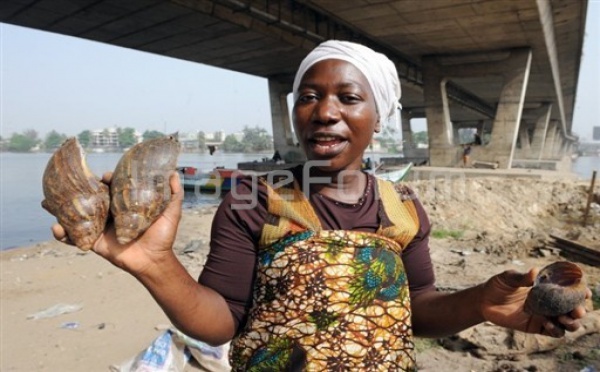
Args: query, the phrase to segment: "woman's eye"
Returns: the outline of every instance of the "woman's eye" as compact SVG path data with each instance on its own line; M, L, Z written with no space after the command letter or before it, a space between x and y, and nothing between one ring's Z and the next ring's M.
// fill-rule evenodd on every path
M298 99L298 102L304 103L309 102L317 98L315 94L307 93L301 95L300 95Z
M346 94L348 95L342 95L340 99L341 99L342 102L349 103L353 103L361 101L361 99L359 96L351 94L352 95Z

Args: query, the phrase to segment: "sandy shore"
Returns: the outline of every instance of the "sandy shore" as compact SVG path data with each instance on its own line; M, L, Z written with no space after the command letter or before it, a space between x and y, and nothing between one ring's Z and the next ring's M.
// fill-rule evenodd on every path
M162 332L160 328L170 323L143 286L133 278L92 253L83 253L72 247L53 241L0 253L0 371L107 371L110 365L119 364L143 350ZM533 266L542 267L551 262L564 259L555 251L546 249L544 241L550 232L576 239L585 244L600 248L600 242L597 232L600 227L600 206L593 206L589 226L582 228L579 219L587 199L585 185L570 181L510 180L504 179L473 179L457 185L437 182L433 185L420 181L413 184L432 220L434 232L460 232L460 238L433 238L430 243L439 288L454 290L480 283L493 274L508 269L525 270ZM508 365L520 370L533 366L541 370L570 370L576 363L579 371L584 365L600 368L600 356L597 352L600 333L593 329L591 338L583 339L576 344L567 344L553 354L533 354L518 362L508 349L504 356L486 360L470 355L467 350L450 351L439 347L420 352L419 363L423 370L484 371L503 370ZM202 268L208 249L210 227L216 206L185 210L179 229L174 249L192 276L197 277ZM38 319L27 317L58 305L79 305L79 311ZM591 288L596 288L600 297L600 268L582 264ZM493 345L491 351L503 345ZM573 365L564 364L569 360L573 361Z
M55 243L43 243L38 247L12 250L2 254L2 316L1 371L106 371L109 364L120 362L145 348L158 333L153 327L169 322L144 288L131 276L119 270L94 254L78 254L70 247ZM39 319L28 319L28 316L56 305L81 305L80 311ZM75 323L77 328L60 328L66 323Z
M0 371L107 371L110 365L120 363L146 348L161 332L157 327L170 324L167 318L145 289L135 278L113 266L93 253L83 253L73 247L52 241L28 247L0 252L0 282L1 288L0 321ZM182 251L188 247L189 253L179 256L194 278L199 274L206 251L209 231L214 208L185 211L179 230L175 250ZM27 317L57 305L82 306L79 311L38 319L32 319Z

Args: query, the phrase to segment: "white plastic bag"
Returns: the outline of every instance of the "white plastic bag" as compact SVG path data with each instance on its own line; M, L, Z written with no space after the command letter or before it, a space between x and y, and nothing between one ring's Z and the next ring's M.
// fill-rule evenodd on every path
M214 347L185 335L178 330L173 328L173 337L177 343L181 343L186 345L186 350L191 354L191 358L197 363L190 363L186 371L190 370L199 370L196 368L192 368L192 365L197 365L202 371L217 372L221 372L230 371L231 369L228 359L229 343L220 346Z
M189 358L189 353L186 353L185 346L176 344L173 339L173 335L171 330L167 330L154 340L150 346L132 358L118 366L111 366L110 370L114 372L183 372L186 364Z
M228 360L228 354L229 344L214 347L186 336L175 328L170 328L164 332L152 342L150 346L132 358L118 365L114 365L110 366L110 370L114 372L169 372L200 371L222 372L231 370ZM194 363L189 364L191 356L194 360Z

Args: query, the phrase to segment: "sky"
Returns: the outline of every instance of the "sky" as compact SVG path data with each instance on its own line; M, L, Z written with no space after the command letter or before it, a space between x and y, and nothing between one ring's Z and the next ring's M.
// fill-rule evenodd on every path
M140 131L156 130L167 133L199 131L212 132L220 130L230 133L242 130L245 126L266 128L271 133L271 122L267 80L249 75L101 43L0 23L1 92L2 96L1 133L2 137L31 128L36 130L42 135L54 129L68 135L75 135L86 129L101 129L111 127L132 127Z
M75 135L86 129L92 130L113 127L132 127L140 131L155 130L167 133L223 130L227 133L239 132L246 126L263 128L272 133L267 79L261 78L209 66L76 38L0 23L0 135L5 138L28 129L35 129L42 138L53 129L68 135ZM573 123L573 130L583 142L592 140L592 127L600 124L600 103L597 92L600 85L600 22L592 21L600 19L600 0L590 0L588 7L587 22ZM425 130L425 121L413 119L413 131Z

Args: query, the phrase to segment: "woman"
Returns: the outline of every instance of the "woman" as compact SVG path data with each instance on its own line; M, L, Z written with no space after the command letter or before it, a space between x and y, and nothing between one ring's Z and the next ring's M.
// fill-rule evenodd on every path
M437 337L451 334L485 321L527 332L560 337L564 332L576 330L586 311L581 307L555 321L523 311L523 302L538 270L533 269L526 273L504 272L475 287L453 293L435 292L433 271L428 248L429 222L421 204L407 188L401 188L397 194L391 185L361 171L363 155L374 134L397 115L400 87L394 64L384 56L358 44L329 40L313 50L301 64L294 82L294 128L309 161L306 165L259 181L248 179L222 202L214 220L211 235L211 253L198 283L192 279L171 251L181 213L183 192L176 176L171 179L173 194L169 207L144 235L130 245L118 246L111 226L95 245L94 251L136 277L150 292L177 328L195 338L213 344L221 344L232 340L231 364L235 370L320 370L343 369L370 370L410 370L415 368L412 336ZM57 239L65 238L64 230L57 224L52 228Z

